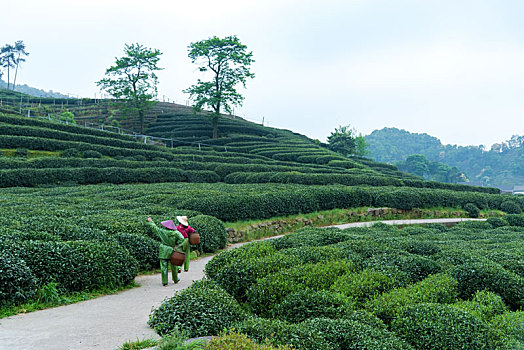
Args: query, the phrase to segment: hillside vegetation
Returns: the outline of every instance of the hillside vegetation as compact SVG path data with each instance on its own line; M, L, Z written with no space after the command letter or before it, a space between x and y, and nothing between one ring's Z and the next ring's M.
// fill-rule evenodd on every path
M469 146L443 145L439 139L426 134L411 133L407 131L394 128L385 128L373 132L365 138L371 153L371 157L378 161L394 164L405 160L409 156L415 154L422 154L431 162L440 162L464 171L471 181L480 182L488 186L496 186L519 185L524 184L524 136L514 135L511 140L492 145L489 151L482 146Z

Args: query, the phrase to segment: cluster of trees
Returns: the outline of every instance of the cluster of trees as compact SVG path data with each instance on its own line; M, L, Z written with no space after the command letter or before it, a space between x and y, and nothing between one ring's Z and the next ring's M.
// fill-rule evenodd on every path
M16 83L17 76L19 67L22 62L25 62L25 57L30 54L26 51L26 47L22 40L18 40L13 44L7 44L0 48L0 78L4 77L3 76L4 72L7 72L7 89L11 89L14 90ZM14 83L10 84L11 80L11 73L14 69L14 77L13 82Z
M369 146L370 155L374 160L395 164L402 170L411 172L426 177L436 172L432 169L437 169L437 177L433 180L442 181L447 165L451 171L448 176L452 182L457 179L455 172L459 168L470 181L481 182L487 186L507 186L524 184L524 136L513 135L510 140L495 144L488 150L483 146L469 146L443 145L439 139L425 134L414 133L394 128L385 128L373 132L365 138ZM426 157L425 161L421 156Z
M349 155L364 156L369 155L368 146L364 137L361 133L357 135L357 131L349 125L345 126L340 126L333 131L327 139L329 149L346 157L351 156Z
M239 83L245 86L247 80L255 77L248 67L253 63L252 52L247 52L247 46L243 45L236 36L229 36L222 39L215 37L189 44L189 58L198 65L199 71L203 73L211 73L208 80L201 80L184 91L195 102L194 107L195 111L200 111L206 107L213 111L208 117L213 126L213 138L218 138L217 129L222 109L231 114L232 107L242 105L244 98L235 88ZM139 117L142 134L145 127L145 116L147 112L153 105L153 99L157 94L157 87L158 79L155 72L163 69L157 66L162 53L158 50L145 47L137 43L130 45L126 44L124 50L125 56L116 59L115 65L106 70L106 77L97 82L98 86L113 96L125 100L124 114Z

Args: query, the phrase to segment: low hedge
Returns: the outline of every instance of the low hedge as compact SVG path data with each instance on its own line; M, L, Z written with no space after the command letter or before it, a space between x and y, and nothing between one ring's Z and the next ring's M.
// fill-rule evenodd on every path
M36 294L37 288L37 280L27 265L25 261L18 256L9 252L9 251L3 249L0 253L0 306L11 304L17 305L30 299Z
M132 256L137 260L139 270L150 270L159 267L158 251L160 243L146 236L127 233L118 233L112 236L117 241L119 245L127 249L131 256Z
M166 300L150 314L148 324L152 328L161 336L166 335L177 329L185 331L189 337L211 336L219 334L225 328L230 327L233 323L245 319L249 316L240 306L233 297L215 283L209 280L196 281L189 287L183 290L176 292L172 298Z
M273 350L293 350L292 348L286 345L283 345L275 347L270 345L264 344L260 344L256 343L250 339L246 335L233 332L226 332L212 338L203 348L205 350Z
M351 272L339 277L332 286L331 290L338 292L354 300L360 305L377 295L378 295L400 286L402 284L391 276L385 273L371 269L366 269L356 272Z
M505 269L497 263L486 261L488 262L466 262L451 269L450 273L458 282L458 288L459 296L464 299L468 299L474 295L478 290L488 290L501 296L505 302L514 310L524 307L524 279L516 274Z
M235 263L231 263L223 265L215 276L214 280L234 297L238 300L242 302L246 301L246 292L252 284L253 284L259 279L273 274L282 269L290 268L300 263L297 258L283 254L278 253L265 256L252 256L240 254L236 256L240 259Z
M263 317L268 317L272 306L281 302L289 294L307 288L315 290L328 290L339 276L349 271L354 270L354 265L347 261L341 260L331 262L328 264L322 263L301 265L291 269L281 270L274 274L261 278L254 284L249 287L246 293L249 305L256 314Z
M17 248L20 258L26 261L31 271L38 280L39 285L56 282L62 291L80 291L104 288L116 288L127 284L133 280L137 273L137 262L126 249L121 247L117 244L105 242L88 241L47 242L41 241L24 241Z
M469 349L473 350L486 349L494 349L494 345L488 334L489 330L487 326L483 321L468 313L448 305L432 303L425 303L409 306L398 314L398 317L392 321L391 326L392 331L408 342L416 349Z
M364 349L383 349L414 350L414 348L391 332L385 329L375 328L369 325L355 321L342 319L338 319L317 318L307 320L300 324L299 326L313 332L319 333L330 345L332 349L340 349L338 350L353 349L357 350Z
M355 304L353 300L335 292L324 290L317 291L307 288L305 288L286 295L282 301L271 308L270 313L272 317L292 323L298 323L308 319L321 317L332 318L343 318L349 313L355 309Z
M500 296L492 292L483 290L481 291L477 291L471 300L462 300L452 306L465 311L486 322L490 322L495 316L503 314L509 310Z
M407 287L394 289L390 291L377 296L364 304L365 309L380 318L386 323L390 323L406 306L422 303L452 303L456 301L457 293L457 283L455 279L449 275L445 274L439 274L430 276L423 280Z

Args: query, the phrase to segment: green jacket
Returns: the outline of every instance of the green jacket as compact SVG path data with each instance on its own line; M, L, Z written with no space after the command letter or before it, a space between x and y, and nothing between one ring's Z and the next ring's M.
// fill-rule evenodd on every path
M175 246L181 246L176 250L182 251L182 246L189 243L185 241L187 241L179 231L166 229L166 228L159 227L152 221L148 223L151 228L160 239L161 243L159 247L159 259L170 259L171 255L173 252Z

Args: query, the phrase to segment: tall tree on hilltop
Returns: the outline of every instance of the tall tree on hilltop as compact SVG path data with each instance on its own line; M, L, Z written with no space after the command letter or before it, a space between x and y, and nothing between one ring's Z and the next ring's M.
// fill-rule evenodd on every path
M29 55L29 53L25 50L26 48L25 43L24 45L23 41L19 40L20 41L16 41L13 50L13 55L14 59L13 62L15 66L15 73L13 83L13 90L15 90L17 74L19 66L21 62L25 62L25 58L24 57Z
M347 156L355 153L356 146L355 135L356 131L350 128L349 124L348 126L338 126L340 127L335 129L327 139L329 145L329 149L333 151L341 154L347 157Z
M15 67L14 63L15 61L14 51L15 49L13 45L7 44L0 48L0 55L2 64L2 68L7 68L7 88L9 91L10 81L10 69Z
M157 96L157 86L158 80L155 71L164 69L157 66L159 60L162 53L158 50L145 47L137 43L137 44L126 45L124 50L125 56L120 58L116 58L115 65L107 69L105 73L106 77L95 83L116 98L125 100L124 106L121 111L131 117L138 116L141 132L144 133L145 125L145 116L154 104L153 98Z
M218 137L217 129L219 120L221 116L220 112L222 108L228 113L232 113L232 106L241 106L244 98L234 87L240 82L244 88L248 78L254 78L254 73L250 72L249 67L254 61L252 58L252 52L247 52L247 46L243 45L236 36L229 36L222 39L215 36L206 40L193 43L188 47L189 51L188 55L192 62L198 64L200 72L208 72L212 73L211 79L207 81L198 80L197 84L193 85L183 92L190 94L190 98L195 101L194 108L195 111L201 111L204 106L212 108L213 112L209 118L213 128L213 139Z

